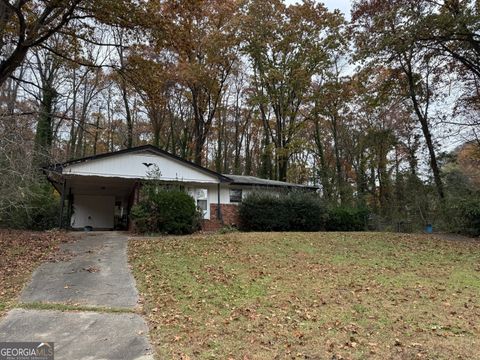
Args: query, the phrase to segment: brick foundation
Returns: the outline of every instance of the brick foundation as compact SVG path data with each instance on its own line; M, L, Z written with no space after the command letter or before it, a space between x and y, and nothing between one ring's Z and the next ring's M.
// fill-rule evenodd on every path
M220 204L221 208L222 220L225 225L238 226L240 220L238 212L238 205L232 204ZM220 220L217 217L217 204L211 204L210 210L210 214L211 220Z
M223 224L220 222L216 220L203 220L202 223L202 231L216 231L222 228Z
M202 225L202 230L207 231L212 231L219 230L223 226L228 226L226 225L234 226L238 226L240 220L238 212L238 206L233 204L220 204L221 208L222 218L221 220L217 218L217 204L210 204L210 220L205 220Z

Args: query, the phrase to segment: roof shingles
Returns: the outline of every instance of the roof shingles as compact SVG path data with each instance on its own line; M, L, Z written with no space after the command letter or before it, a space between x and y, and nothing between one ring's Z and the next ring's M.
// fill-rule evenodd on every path
M227 177L233 180L232 184L244 185L261 186L285 187L294 188L298 188L315 189L318 187L313 186L303 185L292 183L285 182L274 180L265 179L252 176L236 175L223 174L223 176Z

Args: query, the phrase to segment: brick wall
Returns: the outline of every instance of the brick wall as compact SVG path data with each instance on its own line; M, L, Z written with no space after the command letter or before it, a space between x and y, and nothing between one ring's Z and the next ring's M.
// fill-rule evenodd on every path
M239 226L239 221L238 206L233 204L221 204L222 218L223 222L217 218L217 204L210 204L210 220L205 220L202 225L202 229L205 231L214 231L220 229L223 225Z
M222 228L223 224L220 221L216 220L203 220L202 223L202 230L205 231L216 231Z
M239 222L238 205L232 204L221 204L221 210L223 222L226 225L239 225ZM210 212L210 216L212 220L220 220L218 219L217 218L217 204L211 204Z

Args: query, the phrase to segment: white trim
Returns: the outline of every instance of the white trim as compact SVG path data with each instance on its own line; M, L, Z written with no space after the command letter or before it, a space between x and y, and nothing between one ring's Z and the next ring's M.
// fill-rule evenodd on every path
M148 177L141 177L130 175L110 173L110 174L91 172L73 171L75 172L69 171L68 173L65 169L63 173L65 175L88 176L93 176L113 178L137 179L148 180ZM207 181L200 179L189 179L185 180L184 178L168 178L163 176L158 180L162 181L177 182L183 182L187 183L189 182L198 183L215 184L219 181Z

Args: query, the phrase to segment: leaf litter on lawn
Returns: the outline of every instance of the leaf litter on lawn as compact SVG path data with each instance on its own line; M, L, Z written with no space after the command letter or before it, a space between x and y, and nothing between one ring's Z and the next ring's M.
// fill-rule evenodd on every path
M480 244L471 242L452 242L424 236L377 233L234 233L222 235L200 235L142 240L133 238L129 247L129 257L144 303L144 311L151 328L151 337L160 358L212 359L217 358L246 359L373 359L427 359L476 358L480 353L479 335L480 311L480 280L477 268L480 262Z
M71 241L72 239L69 234L61 231L55 231L37 232L29 231L0 229L0 317L7 310L14 305L19 294L30 277L33 270L43 261L58 261L69 254L62 254L58 251L61 243Z

